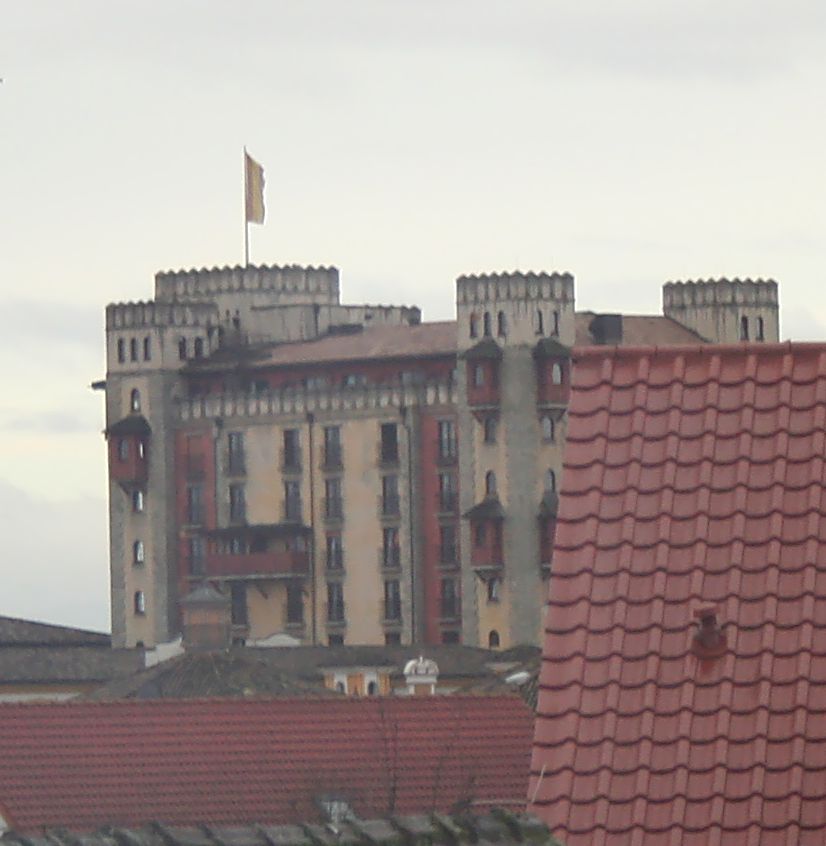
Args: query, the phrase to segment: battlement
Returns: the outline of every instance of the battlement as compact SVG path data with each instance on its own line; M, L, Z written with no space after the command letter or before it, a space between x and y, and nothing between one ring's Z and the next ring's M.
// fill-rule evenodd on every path
M282 299L286 301L334 304L339 302L339 273L336 267L267 266L263 265L195 269L159 272L155 277L155 297L160 301L210 300L222 295L245 295L263 294L269 299Z
M140 301L136 302L116 303L106 306L106 330L135 329L197 326L205 326L211 323L217 325L219 314L217 307L212 303L172 303L149 301Z
M571 273L515 272L472 275L462 275L456 279L458 305L482 304L505 301L523 301L552 300L564 302L574 300L574 279Z
M675 308L729 305L778 306L778 286L776 281L759 279L755 280L736 278L732 280L727 279L667 282L663 287L663 305L664 311Z

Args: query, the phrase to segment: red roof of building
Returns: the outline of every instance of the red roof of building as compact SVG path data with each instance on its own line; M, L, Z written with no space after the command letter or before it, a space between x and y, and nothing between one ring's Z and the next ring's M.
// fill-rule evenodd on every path
M566 844L696 844L821 843L826 829L826 500L824 494L826 443L826 345L779 344L657 349L586 350L576 359L548 612L529 794L536 797L532 807ZM699 613L709 614L707 636L697 639Z
M525 801L533 715L517 696L435 696L350 699L210 700L0 705L0 814L13 829L29 833L50 825L90 831L102 825L139 825L155 819L172 825L278 823L320 820L319 800L324 797L343 799L360 818L436 810L474 803L474 808L510 800Z

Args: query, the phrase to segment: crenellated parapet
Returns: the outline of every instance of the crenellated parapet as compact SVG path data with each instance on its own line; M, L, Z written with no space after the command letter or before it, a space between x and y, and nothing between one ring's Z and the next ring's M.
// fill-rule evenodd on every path
M556 273L512 272L474 275L462 275L456 280L457 292L457 304L465 305L486 304L504 301L522 301L553 300L561 302L574 302L574 277L569 273Z
M205 326L211 323L217 323L219 316L218 308L213 303L174 303L151 301L140 301L136 302L116 303L106 306L106 331L180 327Z
M225 299L229 296L258 295L264 299L325 304L339 303L339 270L334 267L269 266L263 265L195 269L161 272L155 275L155 295L157 300L170 301L209 300L218 298Z
M712 305L738 305L777 306L779 302L778 297L778 285L775 280L734 279L674 281L666 283L663 287L663 302L664 310L677 307L702 307Z
M177 400L175 407L177 419L183 422L238 417L300 417L309 413L320 415L357 414L362 411L374 413L382 409L399 409L417 406L450 406L456 404L456 387L446 382L434 382L416 386L398 385L308 389L286 389L255 395L221 394Z

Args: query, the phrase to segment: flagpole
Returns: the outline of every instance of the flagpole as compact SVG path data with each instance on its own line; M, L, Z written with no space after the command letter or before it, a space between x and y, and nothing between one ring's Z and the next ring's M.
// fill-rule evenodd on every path
M249 193L247 161L247 153L245 145L244 148L244 159L243 163L244 171L244 230L245 262L245 267L249 267L249 231L248 210L247 206Z

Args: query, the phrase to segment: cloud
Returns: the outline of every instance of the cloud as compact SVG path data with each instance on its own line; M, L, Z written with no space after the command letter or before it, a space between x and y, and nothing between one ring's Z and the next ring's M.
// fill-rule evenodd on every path
M85 497L52 502L31 496L21 489L0 478L0 535L3 539L3 588L0 594L0 614L102 630L109 629L106 506L103 499Z

